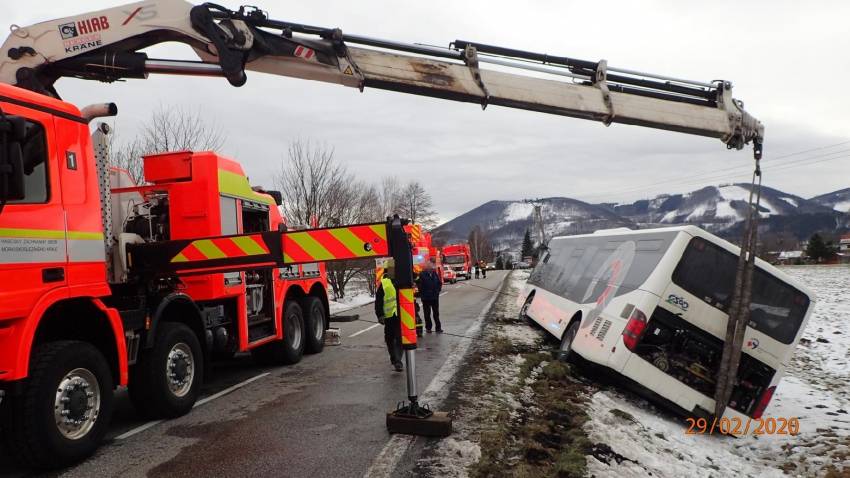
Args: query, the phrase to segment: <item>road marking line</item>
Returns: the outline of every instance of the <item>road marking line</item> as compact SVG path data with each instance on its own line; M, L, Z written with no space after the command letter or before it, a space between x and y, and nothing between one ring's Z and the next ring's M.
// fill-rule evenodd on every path
M348 337L348 338L352 338L364 333L377 327L382 324L374 324L349 336Z
M448 291L445 291L441 293L438 295L441 296L445 295Z
M247 385L268 375L271 372L265 372L234 385L214 394L197 401L193 406L193 408L203 405L211 401L219 398ZM143 424L116 437L115 440L123 440L149 429L165 421L166 420L155 420Z
M432 408L436 408L447 396L449 391L447 386L459 368L473 340L460 340L420 397L420 403L428 403ZM390 439L365 473L363 478L376 477L390 477L395 470L400 460L417 438L416 436L394 434ZM481 328L485 317L500 294L494 291L491 298L476 319L463 335L470 336L477 334ZM509 273L504 275L495 290L499 292Z

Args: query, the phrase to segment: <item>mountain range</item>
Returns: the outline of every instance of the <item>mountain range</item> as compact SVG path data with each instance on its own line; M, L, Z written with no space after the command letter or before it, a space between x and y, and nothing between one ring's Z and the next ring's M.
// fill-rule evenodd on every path
M642 228L684 224L694 224L722 236L734 238L740 234L743 227L750 190L750 184L729 184L705 187L685 194L665 194L631 203L610 203L592 204L570 198L554 197L535 200L540 205L546 237L587 233L600 229L619 227ZM759 206L760 234L764 235L772 233L790 235L800 240L807 239L813 233L819 231L845 231L850 229L850 188L845 189L807 199L772 188L762 186ZM533 219L534 205L527 201L504 201L494 200L481 205L441 225L433 231L435 238L450 243L465 241L473 227L479 226L486 231L495 250L519 250L526 228L534 232Z

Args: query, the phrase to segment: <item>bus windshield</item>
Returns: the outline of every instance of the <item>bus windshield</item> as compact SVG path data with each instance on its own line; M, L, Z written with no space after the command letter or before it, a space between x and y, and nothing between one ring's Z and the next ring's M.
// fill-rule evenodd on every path
M445 258L444 263L449 264L463 264L465 261L465 257L462 255L446 255Z
M692 238L673 275L673 282L707 303L723 311L728 311L731 302L737 267L738 257L722 248L701 238ZM751 305L751 313L748 326L786 344L790 344L796 335L809 305L809 297L758 267L754 269Z

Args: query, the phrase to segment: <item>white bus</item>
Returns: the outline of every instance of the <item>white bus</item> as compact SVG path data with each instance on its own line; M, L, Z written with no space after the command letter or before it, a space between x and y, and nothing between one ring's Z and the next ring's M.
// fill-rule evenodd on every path
M518 302L522 305L520 315L532 320L559 339L563 356L574 354L587 361L610 368L692 416L710 416L714 409L715 378L721 355L738 258L739 248L696 227L686 226L657 229L639 230L620 229L599 231L593 234L554 238L531 274ZM747 326L737 382L727 407L726 417L759 418L770 401L804 329L815 300L813 292L770 265L757 259L753 279L751 315Z

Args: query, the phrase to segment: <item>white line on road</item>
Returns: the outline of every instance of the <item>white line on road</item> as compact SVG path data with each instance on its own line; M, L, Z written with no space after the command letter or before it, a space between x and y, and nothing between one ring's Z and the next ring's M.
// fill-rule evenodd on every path
M197 401L194 405L193 408L203 405L213 400L217 399L266 376L269 375L269 372L265 372L234 385L214 394ZM165 420L155 420L143 424L116 437L115 440L123 440L149 429L163 422Z
M447 386L458 370L472 342L471 340L461 340L438 371L420 398L422 403L427 403L435 408L449 395ZM398 463L409 448L416 440L416 436L395 434L387 443L366 472L364 477L390 477L397 467ZM483 321L499 294L495 292L479 315L463 335L471 337L480 331ZM503 276L495 290L500 291L503 283L510 273Z
M348 338L352 338L362 334L377 327L382 324L374 324L349 336L348 337Z

